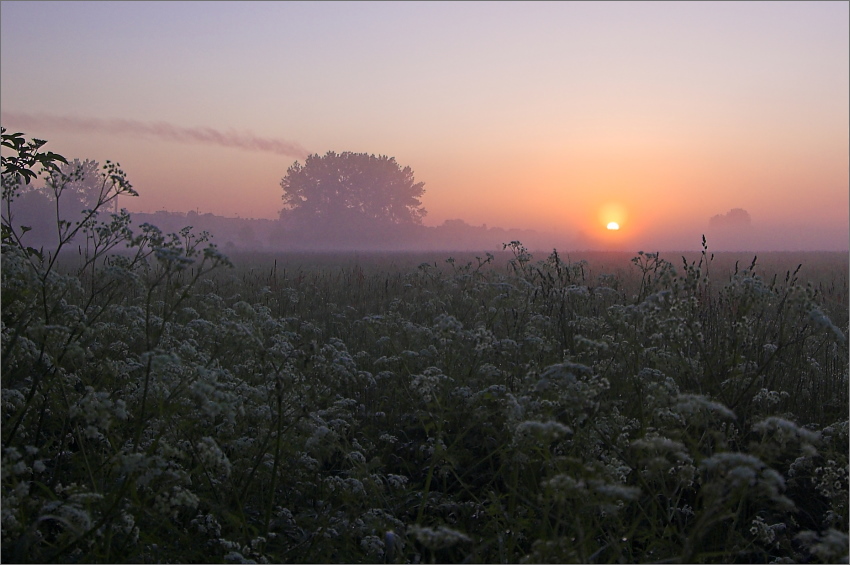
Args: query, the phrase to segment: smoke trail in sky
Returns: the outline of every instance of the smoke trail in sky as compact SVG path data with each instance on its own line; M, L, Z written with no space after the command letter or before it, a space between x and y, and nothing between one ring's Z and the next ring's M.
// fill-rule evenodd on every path
M272 153L303 158L309 153L298 143L279 139L258 137L250 132L223 131L208 127L184 127L164 122L144 122L135 120L88 118L12 112L3 112L2 119L4 127L13 127L30 132L40 128L66 131L148 137L181 143L197 143Z

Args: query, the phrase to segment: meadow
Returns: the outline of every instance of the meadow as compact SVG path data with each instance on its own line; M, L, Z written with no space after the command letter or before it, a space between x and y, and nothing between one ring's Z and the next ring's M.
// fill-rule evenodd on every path
M149 224L132 231L129 213L101 214L118 194L135 194L117 165L107 164L97 201L76 220L57 219L55 249L27 246L26 228L14 223L13 202L39 162L45 165L57 202L73 177L58 174L38 142L4 134L4 145L18 155L3 158L2 300L2 556L3 562L348 562L409 563L432 562L847 562L848 546L848 255L831 253L750 255L699 253L667 257L641 251L632 254L531 253L516 240L496 254L255 254L227 257L190 227L170 235Z
M828 562L847 559L848 451L848 267L846 254L769 254L757 260L745 254L694 254L667 258L653 254L531 254L517 241L495 254L254 254L226 258L188 231L171 237L152 229L126 252L97 254L82 247L57 261L5 242L2 267L2 400L3 404L2 549L4 561L125 562Z

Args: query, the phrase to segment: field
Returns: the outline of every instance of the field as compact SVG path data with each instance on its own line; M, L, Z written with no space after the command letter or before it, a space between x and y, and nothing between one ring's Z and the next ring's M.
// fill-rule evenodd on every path
M829 562L848 558L848 254L687 255L530 253L516 241L497 254L311 254L223 256L186 232L170 238L152 230L133 242L129 254L109 255L107 245L88 247L58 261L4 239L2 266L2 549L4 561L147 562Z

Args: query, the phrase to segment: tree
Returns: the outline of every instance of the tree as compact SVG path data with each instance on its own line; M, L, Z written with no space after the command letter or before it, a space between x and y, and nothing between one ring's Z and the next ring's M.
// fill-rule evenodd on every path
M107 223L98 220L98 214L120 195L138 196L117 163L107 162L100 173L96 162L76 160L72 163L57 153L40 151L47 141L34 138L28 142L22 133L7 134L5 128L0 128L3 147L11 150L11 154L2 156L2 204L0 208L3 244L24 249L32 257L42 258L43 254L32 247L23 245L22 238L33 226L21 224L17 217L17 207L12 204L21 199L30 209L43 210L44 198L29 199L38 194L51 198L55 217L51 219L55 254L51 260L51 268L60 250L67 245L80 233L86 236L86 254L90 244L95 247L94 257L98 257L116 245L122 238L129 239L129 214L123 209ZM30 182L43 174L47 177L44 189L33 188Z
M57 195L57 188L61 186L61 215L65 218L70 218L76 216L84 210L93 209L101 197L103 191L107 185L100 173L100 166L98 162L87 159L81 162L78 158L60 166L48 176L44 192L55 200Z
M401 168L393 157L346 152L340 154L330 151L323 156L317 154L309 155L303 165L297 161L288 168L286 176L281 181L284 207L280 214L281 219L296 226L324 226L337 224L356 225L392 224L401 225L420 224L426 212L419 200L424 192L424 182L416 183L410 167Z
M40 151L47 142L36 138L27 141L22 133L7 133L6 128L0 127L0 135L2 135L2 147L11 150L11 154L0 156L0 166L2 170L2 205L0 213L2 217L2 243L6 245L17 245L31 254L39 253L32 247L25 247L21 242L21 236L32 229L32 226L20 226L17 230L13 225L12 203L25 192L36 193L29 190L31 181L43 173L52 174L59 170L60 163L67 164L67 160L61 155L48 151ZM37 210L44 210L44 202L27 198L24 203Z
M711 227L726 227L749 226L751 223L751 218L749 214L746 210L739 208L734 208L725 214L718 214L710 218L709 223Z

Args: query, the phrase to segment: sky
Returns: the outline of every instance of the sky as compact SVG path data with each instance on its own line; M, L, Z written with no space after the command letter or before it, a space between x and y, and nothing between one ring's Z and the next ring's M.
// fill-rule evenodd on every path
M703 233L722 247L771 250L847 250L850 245L850 2L46 2L0 1L0 122L8 129L49 140L46 148L70 158L118 161L141 196L120 203L131 211L197 211L229 216L275 218L282 206L280 182L289 166L313 153L353 151L393 157L425 183L426 226L460 218L468 223L558 233L601 248L680 250L699 248ZM710 219L739 208L747 211L751 224L733 227ZM619 223L619 231L605 229L611 221Z

